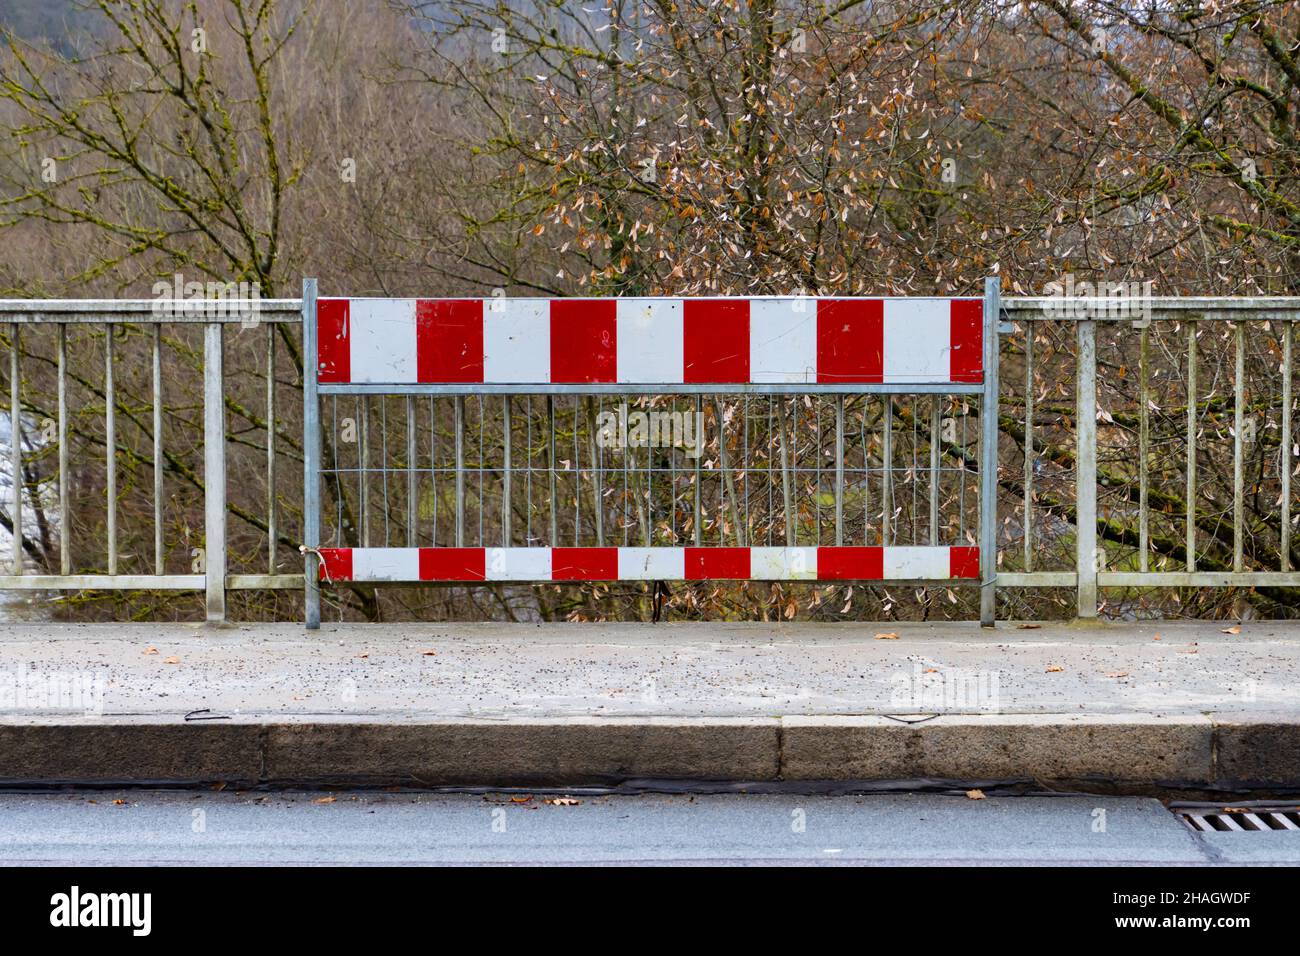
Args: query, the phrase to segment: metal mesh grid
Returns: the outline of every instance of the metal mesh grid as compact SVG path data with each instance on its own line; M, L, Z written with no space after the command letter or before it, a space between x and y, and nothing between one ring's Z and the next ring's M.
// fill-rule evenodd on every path
M323 540L333 546L388 547L409 546L656 546L975 545L978 527L978 402L970 397L853 395L476 395L451 396L333 395L324 397Z

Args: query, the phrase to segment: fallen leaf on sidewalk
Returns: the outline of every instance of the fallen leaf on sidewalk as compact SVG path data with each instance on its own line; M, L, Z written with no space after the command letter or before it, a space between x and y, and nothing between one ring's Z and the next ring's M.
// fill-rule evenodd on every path
M1238 625L1236 625L1228 628L1222 629L1222 633L1235 635L1241 633L1241 627Z
M167 658L162 663L169 664L180 664L180 658L175 656Z
M330 804L337 801L335 796L328 796L320 798L311 801L315 804Z
M127 805L126 801L122 799L114 799L113 804L118 806L122 806Z
M437 652L433 650L426 650L421 652L422 656L436 656Z
M1051 673L1061 672L1065 669L1059 665L1049 665L1044 672Z
M580 801L576 799L568 797L549 798L544 801L546 804L556 806L573 806L580 805Z
M522 796L513 796L510 798L510 802L516 804L525 804L529 802L533 799L532 795L524 795Z
M1129 676L1129 672L1113 672L1105 675L1110 678L1124 678Z
M1161 636L1159 634L1155 634L1153 638L1154 641L1159 641L1161 640Z
M155 655L159 653L157 648L153 646L149 646L142 654L149 655Z
M369 653L363 653L355 656L360 659L368 659L369 655Z
M899 636L897 633L889 632L875 634L875 639L880 640L898 640Z
M986 797L983 791L979 789L974 789L966 791L966 796L972 800L984 800Z
M1017 625L1018 629L1041 629L1042 625L1037 623L1021 623Z

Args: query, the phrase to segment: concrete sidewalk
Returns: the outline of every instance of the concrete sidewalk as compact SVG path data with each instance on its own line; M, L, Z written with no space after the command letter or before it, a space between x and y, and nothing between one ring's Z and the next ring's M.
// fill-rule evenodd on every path
M611 783L645 778L744 781L1035 781L1046 786L1181 790L1300 786L1300 626L1260 621L1227 634L1219 623L978 628L974 625L326 625L310 634L297 625L249 625L216 630L184 625L14 625L0 628L0 784L31 782L458 785Z

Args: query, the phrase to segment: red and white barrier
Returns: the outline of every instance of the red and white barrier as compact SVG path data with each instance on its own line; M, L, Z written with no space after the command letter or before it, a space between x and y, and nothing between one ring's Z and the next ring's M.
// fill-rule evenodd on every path
M979 549L975 547L725 547L423 548L321 548L321 580L368 582L532 582L542 581L637 580L938 580L979 578Z
M319 383L324 384L496 383L500 384L863 383L906 384L983 382L983 301L969 298L809 298L425 299L322 298L317 301Z

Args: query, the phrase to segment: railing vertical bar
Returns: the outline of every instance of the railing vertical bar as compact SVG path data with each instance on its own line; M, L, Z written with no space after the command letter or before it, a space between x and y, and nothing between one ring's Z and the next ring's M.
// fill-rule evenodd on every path
M23 575L23 549L22 493L23 481L22 474L20 380L20 362L19 357L21 328L18 323L11 323L11 330L10 392L11 468L12 574Z
M1234 415L1233 507L1233 572L1241 572L1244 568L1244 450L1243 441L1244 413L1245 322L1239 321L1235 323Z
M58 394L58 453L59 485L60 573L67 577L71 572L71 518L68 479L69 468L67 394L67 324L59 323L57 328L58 372L57 390ZM155 447L155 462L158 453ZM163 573L160 565L158 573Z
M1149 416L1150 397L1149 378L1149 328L1145 326L1140 330L1139 362L1139 571L1149 572L1149 433L1150 429Z
M835 443L835 492L834 496L835 510L835 546L842 546L844 534L843 517L843 493L845 478L845 418L844 395L836 395L835 406Z
M417 472L417 437L416 404L414 396L406 396L406 407L407 438L406 445L406 500L407 522L407 547L418 547L418 539Z
M695 404L695 427L692 433L695 437L696 443L694 458L693 540L696 547L700 547L703 543L702 528L702 491L701 484L702 480L703 420L703 401L702 396L697 394Z
M331 395L330 399L330 416L331 452L333 469L335 506L334 533L335 546L340 546L344 543L345 527L344 494L339 459L339 417L338 413L339 395ZM322 424L321 429L322 435L317 457L323 468L323 439L324 429ZM319 395L316 416L319 422ZM320 484L316 486L319 491Z
M980 615L982 626L994 626L996 616L997 528L998 452L999 422L998 418L1000 355L999 327L1001 307L1000 300L1000 279L992 277L985 280L982 339L983 393L981 399L981 413L979 531L981 584Z
M502 472L503 476L502 489L502 548L511 547L512 531L512 446L513 442L512 415L512 400L510 394L503 397L503 461Z
M278 539L276 483L277 479L275 437L276 386L275 373L276 351L276 331L273 324L267 323L266 366L267 476L268 552L268 570L271 575L278 573L278 561L277 557Z
M478 445L477 468L478 483L476 508L478 523L477 547L484 547L486 542L484 526L486 511L485 507L487 471L486 440L487 421L486 412L486 396L480 393L476 398L479 440Z
M646 485L644 499L644 519L643 524L644 546L648 547L652 545L655 523L654 517L655 511L654 486L654 450L648 441L644 445L646 453L645 473Z
M622 451L623 493L620 507L621 521L623 528L623 546L630 546L633 513L638 515L633 498L631 459L628 449L624 447Z
M744 395L739 398L741 425L741 459L742 472L741 479L744 484L742 534L739 540L743 546L752 541L753 536L752 501L752 486L751 475L754 470L751 466L750 417L750 400L748 395Z
M392 511L390 501L389 472L392 459L389 452L388 440L389 434L387 413L390 404L388 396L382 394L379 398L380 413L379 420L380 452L379 457L379 472L381 481L382 503L381 512L383 519L383 547L392 547L391 534L391 519Z
M939 513L941 482L941 396L933 395L930 402L929 451L930 488L929 493L929 542L933 547L939 544Z
M766 467L759 470L765 478L759 492L765 489L767 498L765 509L760 499L759 505L765 528L763 540L767 546L772 546L776 511L774 500L776 476L775 472L778 453L774 444L776 440L775 409L775 396L764 396L767 421L766 431L761 433L765 437L764 447ZM759 441L760 431L757 427L755 433L755 441Z
M225 622L226 602L225 587L227 562L226 545L226 425L224 399L223 348L223 325L217 321L205 325L204 345L204 439L206 620L214 624Z
M571 401L571 420L573 441L572 470L574 477L574 501L573 546L581 546L582 542L581 533L581 500L582 496L581 481L582 476L581 463L580 436L582 430L580 422L580 399L575 394Z
M369 453L370 399L368 395L359 395L358 399L359 407L359 462L358 475L360 483L358 498L361 522L361 541L363 547L369 547L371 542L370 530L371 526L369 500Z
M462 394L454 397L454 450L455 458L454 467L455 489L455 537L456 547L464 547L464 450L465 404Z
M115 329L113 323L106 323L105 354L105 417L106 439L107 570L110 575L116 574L118 566L117 543L117 502L115 381L114 376Z
M814 416L813 469L814 506L812 512L814 525L812 538L815 545L822 541L821 526L822 463L823 434L821 421L823 402L816 399L812 404ZM794 474L796 488L800 487L798 461L796 457ZM796 425L799 406L796 402ZM802 486L807 487L807 481Z
M863 525L863 545L869 547L872 543L870 536L871 485L870 451L867 433L867 418L870 401L868 397L862 396L858 402L859 438L862 454L862 476L861 489L863 501L862 515Z
M919 543L920 537L918 526L919 507L918 498L920 464L919 459L919 417L917 413L919 406L919 398L913 408L911 416L912 422L911 448L912 460L910 469L907 474L906 479L911 488L911 505L910 509L911 527L911 540L914 544Z
M1197 417L1198 395L1197 372L1198 359L1197 336L1197 323L1191 320L1187 323L1188 345L1187 368L1187 430L1185 546L1187 572L1196 571L1196 506L1197 484Z
M304 505L303 531L305 551L305 615L307 629L317 629L320 623L319 557L315 550L320 544L320 472L322 464L322 440L319 401L317 395L318 361L316 309L317 282L313 277L303 280L302 298L304 425ZM333 443L336 457L338 444L336 435ZM337 406L332 420L337 424ZM335 459L336 481L338 466Z
M548 430L548 457L547 461L548 481L549 527L550 547L558 547L558 507L555 440L556 432L554 397L548 394L546 401L547 426Z
M893 403L891 395L883 395L882 455L882 545L891 546L893 539L892 523L894 507L893 468Z
M1096 354L1096 321L1089 319L1077 321L1077 384L1076 435L1077 450L1076 503L1076 556L1078 615L1082 618L1096 617L1098 613L1097 507Z
M533 435L534 421L533 400L532 396L526 396L524 417L525 425L525 446L526 456L523 470L525 486L525 505L524 509L525 525L524 542L526 546L532 544L533 540L532 524L533 520L533 491L534 453Z
M1035 380L1035 345L1034 322L1026 321L1025 366L1026 370L1024 428L1024 498L1023 513L1024 529L1023 534L1024 550L1023 561L1026 572L1033 572L1035 564L1033 525L1034 518L1033 499L1033 487L1035 462L1034 445L1034 420L1036 391Z
M1291 565L1290 558L1291 536L1290 522L1291 510L1291 480L1293 439L1292 422L1292 366L1293 322L1282 322L1282 403L1281 426L1282 437L1279 458L1281 489L1281 510L1280 571L1289 572Z
M789 425L785 398L781 396L778 400L779 408L779 441L782 476L782 492L786 545L792 547L796 544L796 531L792 497L791 478L790 472L792 453L789 447L791 429Z
M593 399L589 396L584 398L584 407L588 436L588 448L591 472L594 525L597 546L604 547L602 465L596 434L596 416Z
M152 370L153 487L154 529L154 557L155 573L161 576L164 572L163 531L163 478L164 470L162 446L162 408L161 323L155 322L152 327L151 360ZM65 327L60 325L61 336Z
M438 398L429 394L429 474L430 496L429 509L430 514L429 525L429 545L434 547L438 545Z

